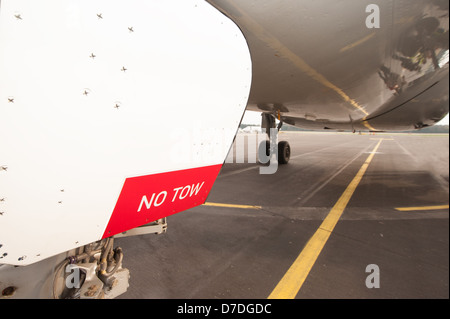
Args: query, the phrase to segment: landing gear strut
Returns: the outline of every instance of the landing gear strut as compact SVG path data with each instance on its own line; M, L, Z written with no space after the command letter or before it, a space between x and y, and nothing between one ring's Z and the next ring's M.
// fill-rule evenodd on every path
M278 115L280 122L276 127L276 120L274 114L262 113L261 129L267 133L268 140L261 142L259 146L259 155L264 154L270 158L273 151L276 155L279 164L287 164L289 161L291 153L291 149L289 143L286 141L277 142L278 138L278 133L284 123Z

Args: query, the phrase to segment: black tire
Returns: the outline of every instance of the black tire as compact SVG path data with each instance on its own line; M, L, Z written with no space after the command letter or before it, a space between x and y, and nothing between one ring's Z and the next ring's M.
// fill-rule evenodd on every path
M286 141L282 141L278 143L278 163L281 164L287 164L289 161L291 153L291 151L289 143Z

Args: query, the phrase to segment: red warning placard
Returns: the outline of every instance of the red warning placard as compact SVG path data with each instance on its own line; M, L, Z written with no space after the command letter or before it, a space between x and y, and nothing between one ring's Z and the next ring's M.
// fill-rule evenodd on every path
M204 203L221 169L222 165L214 165L205 167L183 170L138 177L127 178L125 182L117 202L102 238L106 238L151 222L180 212Z

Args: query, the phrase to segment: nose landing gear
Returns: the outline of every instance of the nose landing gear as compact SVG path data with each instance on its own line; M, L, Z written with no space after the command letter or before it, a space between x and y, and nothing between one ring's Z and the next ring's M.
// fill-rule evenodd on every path
M261 127L266 133L268 137L268 140L261 142L259 146L259 154L260 158L264 158L268 157L270 160L272 152L277 156L278 163L283 165L288 163L290 159L291 151L290 144L286 141L282 141L277 143L277 139L278 131L282 128L283 123L279 117L280 121L277 127L276 125L275 116L271 114L266 113L262 113L262 121ZM271 153L271 143L273 148Z

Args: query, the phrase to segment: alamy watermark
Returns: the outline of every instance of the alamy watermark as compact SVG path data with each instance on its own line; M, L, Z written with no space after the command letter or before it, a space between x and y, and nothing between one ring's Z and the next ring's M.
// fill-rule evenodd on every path
M235 130L231 130L211 128L203 128L197 127L185 129L179 128L172 130L170 136L171 146L168 159L175 164L187 164L195 166L203 166L225 160L225 163L258 163L262 164L259 169L259 174L275 174L278 168L278 129L274 128L270 129L270 139L264 129L257 133L243 134L239 134L235 135ZM234 143L230 146L230 141L234 135L235 137Z
M68 274L65 280L65 286L70 289L74 288L79 289L80 287L80 278L81 272L80 274L80 269L77 265L73 264L66 265L65 272L68 273Z
M366 279L365 283L367 288L371 289L376 288L376 289L380 288L380 269L378 265L374 264L370 264L369 266L368 264L365 270L367 274L368 272L369 274Z
M380 9L378 5L374 4L369 4L366 8L366 13L370 13L366 18L365 23L367 28L371 29L374 28L380 28Z

